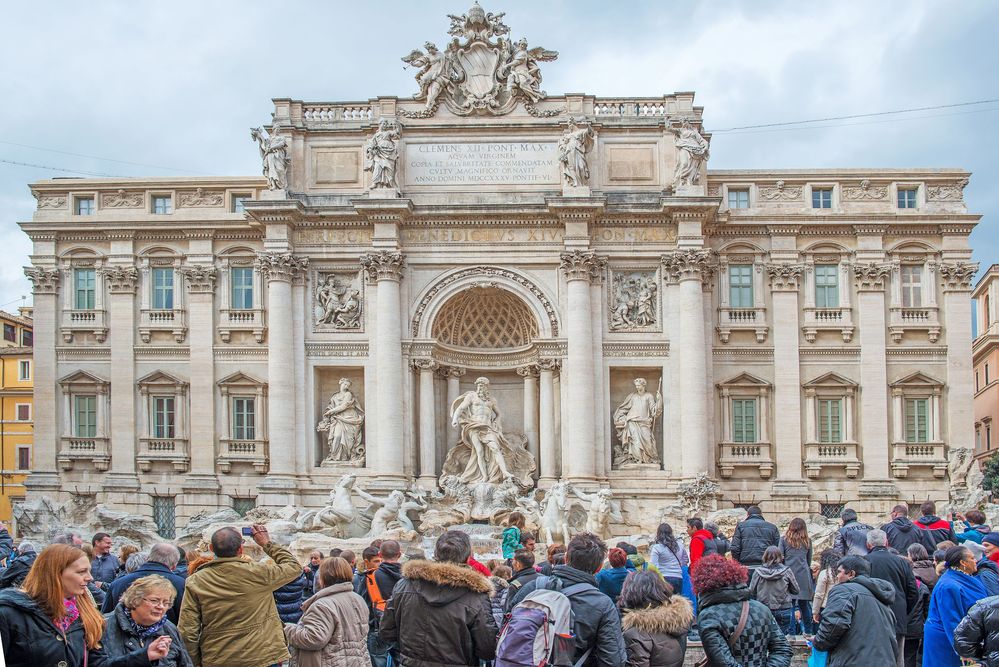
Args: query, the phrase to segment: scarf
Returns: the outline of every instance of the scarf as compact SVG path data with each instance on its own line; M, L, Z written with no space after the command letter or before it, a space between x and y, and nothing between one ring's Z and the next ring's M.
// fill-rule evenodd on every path
M165 615L158 621L148 626L139 625L133 618L131 612L128 608L123 606L124 611L129 623L132 633L142 639L158 634L167 620Z
M64 635L70 626L79 618L80 614L75 598L68 598L64 599L65 615L61 618L53 621L56 626Z

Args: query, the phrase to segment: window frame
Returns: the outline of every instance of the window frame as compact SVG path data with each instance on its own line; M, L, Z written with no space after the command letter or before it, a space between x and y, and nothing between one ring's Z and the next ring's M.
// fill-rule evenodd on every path
M253 201L253 193L234 193L231 195L230 208L230 212L238 214L244 213L244 206L246 201Z
M229 268L230 290L230 309L235 310L253 310L255 301L255 270L253 267L241 266L232 266ZM246 276L246 284L237 284L236 275ZM237 293L241 293L244 297L237 302ZM248 299L245 297L248 292ZM248 306L244 304L248 301Z
M18 380L22 382L30 382L32 378L32 364L30 359L22 359L18 361Z
M97 416L97 408L98 394L88 394L78 393L72 395L72 429L73 437L78 438L96 438L98 433ZM82 423L80 419L81 413L80 403L81 399L87 399L93 403L92 410L87 408L86 413L92 417L92 422ZM83 426L87 427L87 433L81 432Z
M755 307L755 299L753 274L754 274L754 264L736 263L727 266L729 297L729 308L749 309ZM745 302L746 290L748 290L748 306ZM738 293L739 299L734 298ZM736 278L740 281L737 285Z
M95 310L97 301L96 299L97 285L97 269L94 267L73 267L73 288L74 296L73 300L74 310ZM81 288L81 277L89 274L90 275Z
M21 339L20 343L22 347L33 347L33 330L28 328L23 328L21 331Z
M31 403L15 403L15 421L20 423L31 422L32 420L32 407L33 407ZM27 414L26 418L21 418L20 412L22 407L27 409Z
M16 470L21 471L31 471L33 466L33 454L31 445L19 444L16 448ZM27 465L23 467L21 459L25 453L27 457Z
M257 441L257 399L256 395L235 394L230 397L230 439L240 441ZM241 415L238 409L240 405L245 407ZM236 423L242 417L243 424ZM250 406L251 410L246 411L245 406Z
M834 208L834 186L828 185L815 185L811 187L811 208L814 210L830 210ZM820 204L817 207L816 203Z
M157 439L175 439L177 435L177 396L173 394L156 394L151 396L150 411L150 437ZM162 408L158 403L162 403Z
M751 208L750 187L727 188L727 207L731 210L745 210ZM740 205L743 203L743 195L744 197L744 205Z
M901 308L923 308L923 278L925 265L921 263L902 263L899 267L899 289ZM913 273L918 274L918 282L907 282L907 273L910 280Z
M903 401L903 441L907 444L923 444L932 442L931 411L932 407L930 398L921 396L917 397L904 396ZM913 424L910 432L910 418L912 408L916 408L915 413L912 417ZM921 435L919 419L923 418L922 431ZM922 406L924 414L919 416L919 406Z
M3 322L3 340L17 344L17 328L15 324L7 322ZM8 330L10 333L10 337L8 337Z
M176 273L174 267L155 266L150 269L150 297L151 301L150 305L152 310L174 310L176 306ZM159 275L169 275L169 284L160 284ZM163 296L163 300L162 304L159 303L159 296Z
M96 212L96 197L92 195L78 195L73 197L73 215L82 216L93 216ZM80 203L86 202L89 204L86 211L82 210L85 208Z
M906 185L902 186L898 186L896 190L896 208L900 210L916 210L919 206L919 190L918 186L913 186ZM903 193L905 201L903 206Z
M816 396L816 432L818 444L840 444L845 442L844 434L845 406L845 397ZM823 421L823 408L836 406L836 415L831 413L825 416L828 421L824 428ZM836 426L834 433L832 428L834 422Z
M739 444L759 444L759 397L732 396L730 400L732 442ZM744 407L752 405L752 414L748 415L744 413L737 416L737 405ZM748 434L752 439L745 439L749 428L746 424L746 419L752 419L751 426L752 432ZM742 419L741 424L737 429L737 419Z
M840 264L824 263L817 263L814 265L815 295L815 308L840 308L840 284L839 280L840 268ZM829 269L831 269L832 283L824 282L820 285L820 281L828 281L829 275ZM834 303L830 304L830 294L832 295Z
M153 521L157 528L157 533L167 539L174 539L176 536L176 496L164 496L154 495L152 498L152 509ZM160 520L164 518L164 514L168 514L172 520L172 525L167 525Z
M174 211L172 194L164 193L150 193L150 213L153 215L171 215ZM165 201L165 205L162 210L158 210L158 204Z

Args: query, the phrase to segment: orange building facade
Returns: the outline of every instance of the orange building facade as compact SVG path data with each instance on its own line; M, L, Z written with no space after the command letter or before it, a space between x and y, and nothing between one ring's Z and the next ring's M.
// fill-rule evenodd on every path
M977 323L977 335L973 343L975 438L976 457L981 461L999 450L999 379L999 315L996 310L999 297L999 264L993 264L985 273L976 286L972 294L974 300Z

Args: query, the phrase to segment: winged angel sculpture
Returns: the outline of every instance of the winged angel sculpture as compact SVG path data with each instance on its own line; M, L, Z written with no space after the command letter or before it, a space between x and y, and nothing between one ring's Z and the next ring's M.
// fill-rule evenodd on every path
M542 78L539 63L554 61L559 53L539 47L530 48L526 39L513 40L508 26L502 22L505 13L486 13L476 2L465 16L448 15L451 22L449 33L453 38L442 52L433 42L424 43L424 50L416 49L402 59L408 66L419 68L415 77L420 89L413 99L425 101L424 109L417 111L400 111L404 117L432 117L442 101L455 115L468 115L473 113L506 114L521 100L533 116L553 116L562 113L563 109L539 111L534 105L547 95L540 87Z

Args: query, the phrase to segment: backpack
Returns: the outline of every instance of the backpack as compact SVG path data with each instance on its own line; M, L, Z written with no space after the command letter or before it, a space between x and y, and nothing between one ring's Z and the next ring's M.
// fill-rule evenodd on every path
M574 584L563 588L563 582L556 577L542 576L537 578L536 588L530 593L508 613L497 643L494 667L582 667L592 651L592 647L587 650L578 661L572 661L575 654L574 616L568 596L587 590L599 590L587 583Z
M376 625L379 624L384 613L387 602L382 596L375 578L375 570L365 573L365 581L366 587L371 604L372 615L376 622Z

